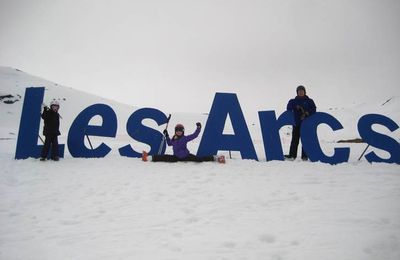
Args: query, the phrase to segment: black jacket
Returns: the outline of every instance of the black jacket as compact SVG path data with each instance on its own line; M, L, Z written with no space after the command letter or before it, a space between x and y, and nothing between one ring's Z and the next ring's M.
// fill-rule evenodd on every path
M60 135L59 127L60 123L60 117L58 113L59 112L54 112L53 110L46 108L45 108L41 116L44 121L43 135Z

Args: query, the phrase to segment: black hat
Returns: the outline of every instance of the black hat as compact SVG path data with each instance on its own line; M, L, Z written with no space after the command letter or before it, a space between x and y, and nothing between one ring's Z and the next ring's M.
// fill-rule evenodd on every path
M306 90L304 86L301 85L297 87L296 92L297 93L301 90L303 90L305 94L306 92Z

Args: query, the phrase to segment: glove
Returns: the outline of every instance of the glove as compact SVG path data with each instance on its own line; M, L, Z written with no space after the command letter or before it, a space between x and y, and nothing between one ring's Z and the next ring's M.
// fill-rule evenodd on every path
M296 106L296 110L300 111L300 112L304 113L304 108L302 106L298 105Z
M44 106L43 110L46 111L50 110L49 109L49 107L48 106Z
M163 134L166 136L164 137L169 137L169 135L167 130L166 128L163 132Z
M199 122L196 123L197 128L201 128L201 123Z
M301 113L300 119L303 120L310 115L308 111L304 111L303 109L302 115Z

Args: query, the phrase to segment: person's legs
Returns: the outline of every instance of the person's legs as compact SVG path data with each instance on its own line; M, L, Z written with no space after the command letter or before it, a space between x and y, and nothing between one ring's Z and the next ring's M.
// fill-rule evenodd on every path
M45 160L47 157L49 150L51 142L50 140L50 136L45 136L45 140L44 144L42 148L41 155L41 160Z
M305 151L303 147L302 148L302 153L301 158L304 160L308 160L308 156Z
M59 159L58 150L58 138L55 134L55 136L52 136L50 140L51 142L51 159L53 160L57 160Z
M300 126L293 126L292 137L290 148L289 156L293 158L296 158L297 156L297 151L299 143L300 137Z
M303 143L302 145L301 154L301 158L304 160L308 160L308 156L305 151L304 148ZM299 139L301 135L301 127L299 127Z
M181 161L185 161L198 162L203 162L202 158L194 155L193 154L189 154L188 156L182 159L178 159Z
M214 156L205 156L201 157L202 161L204 162L211 161L215 161L215 160Z
M200 162L215 161L215 160L214 156L204 156L200 157L192 154L189 154L188 156L182 159L179 160L181 161L185 161Z
M153 155L152 157L152 161L155 162L177 162L178 160L178 158L176 156L172 155L165 154L163 155Z

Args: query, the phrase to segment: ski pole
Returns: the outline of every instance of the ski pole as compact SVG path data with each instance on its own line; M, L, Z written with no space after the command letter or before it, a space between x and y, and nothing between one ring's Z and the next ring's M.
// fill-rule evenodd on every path
M38 135L39 138L44 145L44 141L40 135Z
M92 153L92 157L94 158L95 156L93 147L90 139L88 135L86 133L85 135L89 143Z
M159 149L157 154L160 155L162 151L162 149L164 145L166 138L164 134L163 133L162 139L160 144ZM170 119L171 118L171 114L169 114L169 117L168 115L166 126L164 131L167 130Z
M360 157L359 156L358 160L359 162L364 155L368 148L369 148L370 144L368 144L366 148L364 150Z
M92 152L92 157L94 158L95 157L94 154L94 150L90 139L88 135L87 133L86 135L86 127L84 130L84 133L86 137Z
M90 139L88 135L86 133L85 135L89 143L90 147L92 151L94 150Z

